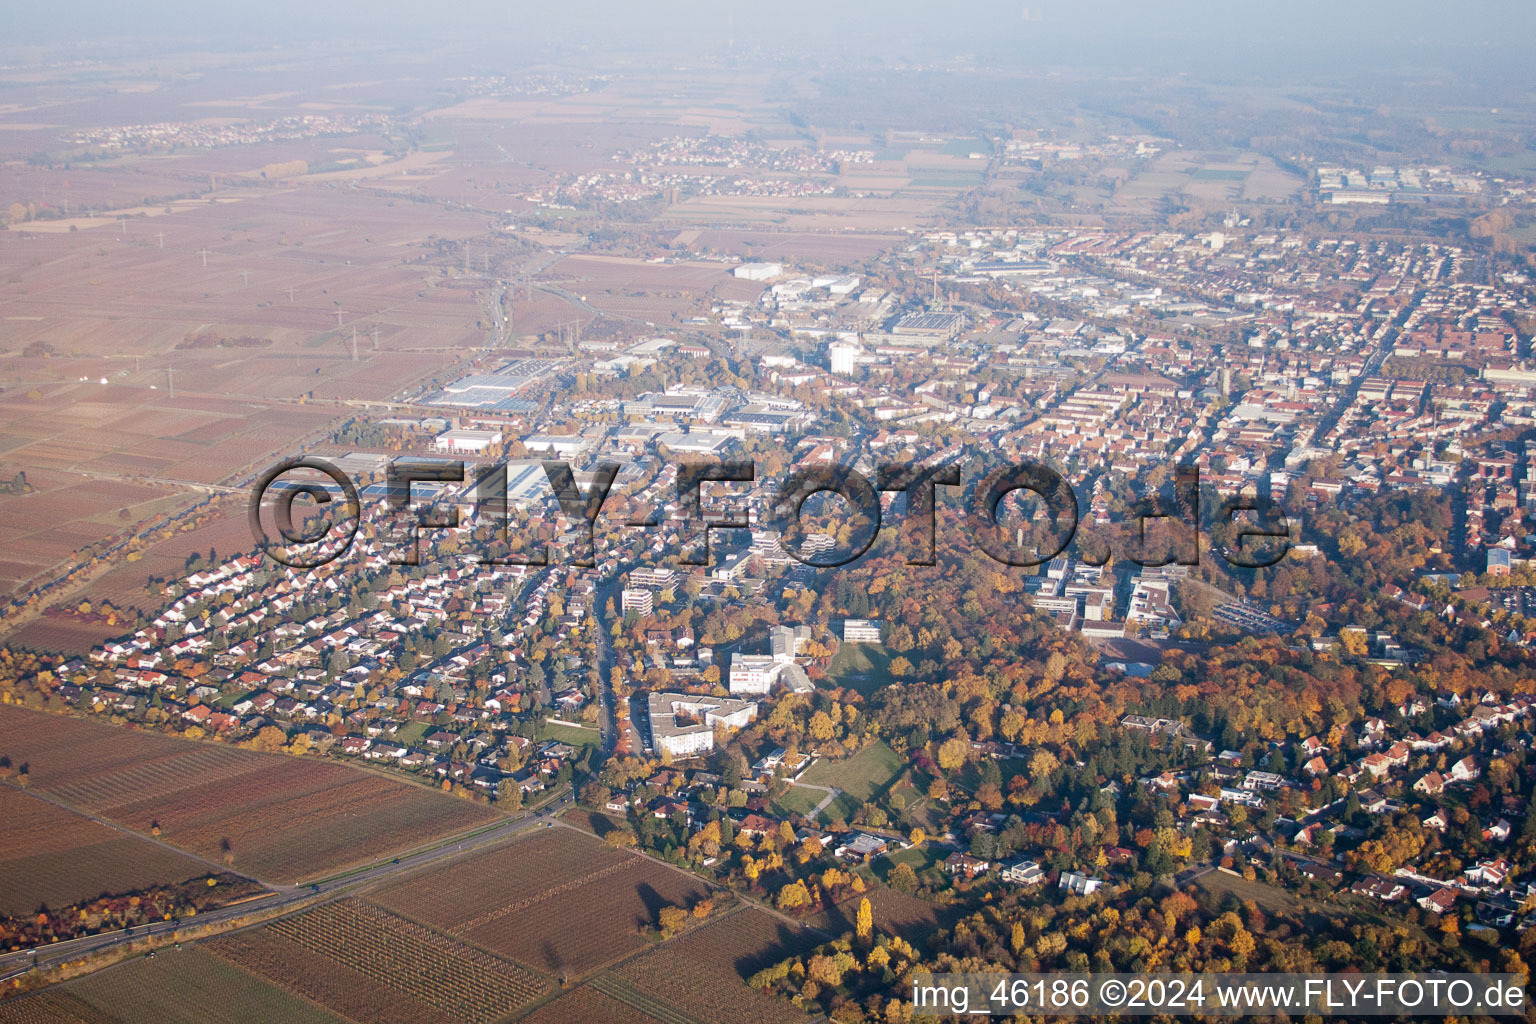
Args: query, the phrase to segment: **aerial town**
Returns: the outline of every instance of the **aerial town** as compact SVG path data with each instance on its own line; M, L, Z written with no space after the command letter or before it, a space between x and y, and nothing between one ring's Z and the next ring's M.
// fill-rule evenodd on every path
M1077 118L909 118L828 77L820 93L726 63L699 65L724 100L702 101L678 66L499 70L449 53L423 62L418 98L308 63L290 94L264 78L236 103L217 56L202 79L120 64L50 66L28 98L61 125L11 124L0 390L0 497L17 554L0 563L0 1021L189 1019L209 998L285 1021L910 1021L912 978L938 972L1526 972L1536 930L1536 179L1523 107L1427 131L1400 109L1392 145L1357 141L1353 109L1317 101L1318 138L1277 124L1241 144L1201 137L1209 123L1085 84ZM156 98L133 120L59 113L102 75ZM966 63L888 70L913 98Z

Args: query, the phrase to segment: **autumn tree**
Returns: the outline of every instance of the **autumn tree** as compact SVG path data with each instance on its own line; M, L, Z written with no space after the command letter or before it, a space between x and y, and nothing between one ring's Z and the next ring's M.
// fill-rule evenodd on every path
M659 911L658 918L659 928L663 937L669 938L678 933L686 924L689 915L681 908L674 906L665 906Z

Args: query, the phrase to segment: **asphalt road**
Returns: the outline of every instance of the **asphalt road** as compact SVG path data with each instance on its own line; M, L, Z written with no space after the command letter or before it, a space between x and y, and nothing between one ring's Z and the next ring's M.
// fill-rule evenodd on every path
M556 816L571 804L569 792L545 810L531 816L510 819L457 841L450 841L310 884L294 886L272 886L273 895L203 913L195 917L90 935L0 955L0 984L34 970L52 967L124 943L155 936L166 936L182 927L202 928L298 905L429 865L453 859L472 851L499 843L524 832L554 825Z

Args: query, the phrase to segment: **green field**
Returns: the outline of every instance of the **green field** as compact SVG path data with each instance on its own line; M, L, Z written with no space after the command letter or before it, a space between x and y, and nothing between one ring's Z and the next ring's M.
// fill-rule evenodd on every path
M877 741L860 751L852 757L841 761L820 761L807 770L800 780L806 783L837 788L859 802L866 802L884 793L901 772L903 763L884 741Z
M841 791L821 812L819 819L823 824L839 819L849 821L863 803L883 797L902 772L902 763L895 753L882 741L865 748L852 757L839 761L819 761L802 775L800 781L816 786L830 787ZM827 795L821 790L792 786L785 794L774 802L773 809L781 815L795 814L808 815Z
M926 842L922 847L897 850L860 867L861 872L882 882L887 880L891 871L899 864L908 864L920 875L938 863L942 858L942 850Z
M990 142L983 139L970 138L952 140L942 147L941 152L947 155L966 158L973 152L985 154L990 156L992 152L992 146Z
M1341 890L1319 901L1299 896L1259 881L1252 881L1220 871L1213 871L1197 879L1196 885L1208 892L1219 895L1229 893L1244 901L1251 900L1269 911L1293 915L1305 921L1311 919L1321 928L1326 920L1345 919L1382 928L1402 929L1423 942L1435 942L1421 927L1404 920L1397 915L1404 909L1401 904L1382 904L1368 898L1353 896Z
M412 721L408 723L400 729L394 737L392 741L406 747L414 747L420 744L429 729L429 723Z
M942 171L924 168L913 172L908 186L916 188L968 188L976 186L984 180L985 172L982 168L948 170Z
M1200 168L1191 175L1195 180L1206 181L1221 181L1240 182L1245 181L1251 172L1247 170L1208 168Z
M857 644L843 643L828 665L828 677L835 685L852 689L867 696L890 681L889 666L893 656L882 644Z
M1285 891L1258 881L1252 881L1217 870L1201 876L1196 883L1202 889L1217 894L1231 893L1241 900L1250 900L1271 911L1303 916L1306 910L1297 897Z
M577 747L591 745L596 745L600 742L601 734L597 728L587 729L549 723L548 721L540 721L538 728L538 739L560 741Z
M826 795L822 791L792 786L782 797L773 802L773 810L780 815L789 815L794 814L809 815L811 811Z
M901 782L890 790L886 798L893 813L910 815L912 823L922 827L932 835L940 829L942 818L939 808L932 802L927 800L923 792L908 782ZM898 809L895 805L895 799L898 795L902 800L902 806Z

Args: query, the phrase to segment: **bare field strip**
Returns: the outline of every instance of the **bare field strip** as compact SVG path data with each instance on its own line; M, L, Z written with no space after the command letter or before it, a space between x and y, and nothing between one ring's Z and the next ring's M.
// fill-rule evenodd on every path
M815 945L819 940L813 933L792 927L755 908L748 908L696 929L622 964L609 974L645 998L675 1008L691 1018L716 1024L793 1024L807 1020L807 1016L788 1003L747 987L746 981L754 972ZM600 980L593 983L608 990Z
M138 839L10 787L0 787L0 915L17 916L33 913L42 905L63 907L107 893L121 894L160 884L176 883L208 873L210 869L203 863L150 842Z
M141 957L35 994L0 1004L0 1024L252 1024L341 1024L342 1019L193 945L149 959Z
M654 924L663 905L689 906L707 893L702 881L638 855L612 850L590 836L562 828L495 848L425 876L390 885L369 896L381 906L456 935L536 969L563 977L578 976L644 947L643 929Z
M262 928L216 939L204 945L209 951L281 987L362 1024L494 1024L547 990L550 983L504 960L358 900L343 900L274 922Z
M0 707L0 749L17 763L30 762L33 787L72 806L145 833L158 821L165 842L218 862L228 841L234 870L275 882L292 882L365 862L498 819L497 813L485 807L334 762L267 754L208 743L199 743L12 707Z

